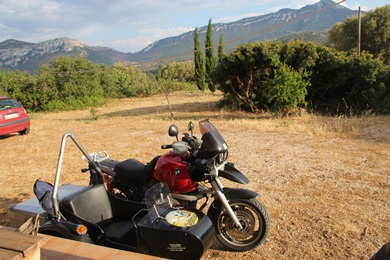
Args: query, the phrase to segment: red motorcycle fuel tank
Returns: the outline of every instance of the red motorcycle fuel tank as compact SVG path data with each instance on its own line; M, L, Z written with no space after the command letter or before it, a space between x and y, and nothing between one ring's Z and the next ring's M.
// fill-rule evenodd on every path
M165 182L169 187L172 193L179 194L190 192L196 189L196 182L192 181L189 174L187 169L188 163L184 161L179 156L175 156L172 150L159 158L152 174L152 177L160 182Z

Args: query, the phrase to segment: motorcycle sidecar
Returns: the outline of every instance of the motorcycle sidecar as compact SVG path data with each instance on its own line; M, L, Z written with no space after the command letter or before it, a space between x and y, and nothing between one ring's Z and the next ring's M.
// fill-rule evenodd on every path
M89 186L66 197L60 201L60 211L67 221L85 225L88 229L87 233L93 243L109 247L173 259L199 259L210 246L213 241L215 235L213 225L211 221L206 215L199 211L190 211L172 208L164 208L164 211L160 211L155 214L152 210L159 207L154 206L148 209L144 203L135 202L123 199L108 192L105 188L103 184ZM43 232L54 225L52 219L51 224L41 226Z

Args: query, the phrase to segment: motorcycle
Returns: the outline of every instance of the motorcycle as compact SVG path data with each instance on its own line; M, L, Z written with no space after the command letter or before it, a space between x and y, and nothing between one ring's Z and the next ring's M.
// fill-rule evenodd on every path
M99 172L99 168L94 163L86 151L71 133L66 133L63 137L54 184L38 179L34 185L34 192L41 206L47 213L48 221L39 227L38 233L50 235L113 248L147 254L170 259L200 259L204 252L210 247L214 240L215 233L213 224L207 215L198 210L184 207L177 202L171 195L169 188L165 183L161 182L154 185L146 191L143 202L134 201L117 196L107 189L105 183L92 183L86 187L74 185L70 189L65 187L66 195L62 189L61 197L59 192L63 186L59 186L63 156L67 137L72 139L84 155L90 160L90 164Z
M221 177L240 184L246 184L250 183L245 175L235 168L234 164L228 161L228 147L222 136L209 120L203 120L199 122L201 141L193 134L194 124L190 121L187 128L190 133L183 133L180 141L178 127L174 124L169 127L168 135L177 138L172 144L162 145L161 149L172 149L166 153L153 159L146 165L135 159L129 159L122 161L111 159L105 151L90 154L90 159L83 157L88 161L89 167L81 170L85 172L90 171L90 183L104 183L110 191L118 196L134 201L142 201L147 190L157 183L166 183L172 192L172 197L184 205L196 209L199 201L204 200L198 210L202 211L208 206L207 214L214 225L217 239L230 250L239 251L246 251L257 247L265 240L269 231L270 221L266 209L257 199L258 193L247 189L231 188L224 187L220 179ZM210 205L210 198L215 198Z

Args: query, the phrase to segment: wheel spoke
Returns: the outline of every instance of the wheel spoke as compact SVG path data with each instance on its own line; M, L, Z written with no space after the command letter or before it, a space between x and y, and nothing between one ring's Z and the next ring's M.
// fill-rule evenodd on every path
M238 200L234 201L230 201L229 203L242 227L242 229L240 229L226 212L226 210L219 210L217 214L214 215L215 219L213 221L216 227L217 238L224 245L234 250L245 251L254 248L263 242L268 232L269 226L269 217L264 207L260 203L255 200Z

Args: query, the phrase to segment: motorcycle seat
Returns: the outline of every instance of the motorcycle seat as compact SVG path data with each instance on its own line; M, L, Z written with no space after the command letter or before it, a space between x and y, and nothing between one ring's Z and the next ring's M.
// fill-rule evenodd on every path
M127 160L120 162L116 164L114 170L116 174L115 177L116 178L123 181L128 182L145 183L151 178L151 174L146 170L146 165L137 160L133 159L127 159Z
M85 225L91 232L90 237L91 235L92 240L102 237L116 243L131 244L136 244L136 230L130 215L126 219L118 218L114 214L108 193L103 184L96 185L91 185L64 198L61 202L61 206L64 212L65 217L69 220L74 220L79 223Z

